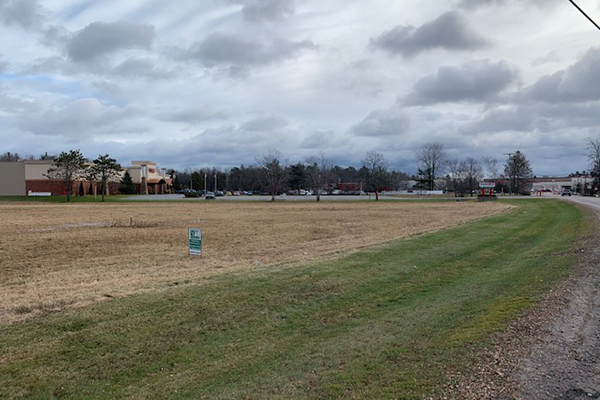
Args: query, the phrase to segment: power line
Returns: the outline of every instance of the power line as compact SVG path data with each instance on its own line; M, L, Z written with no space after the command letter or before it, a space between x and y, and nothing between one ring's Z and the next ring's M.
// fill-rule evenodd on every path
M594 26L600 30L600 26L590 17L573 1L575 0L569 0L569 2L581 12Z

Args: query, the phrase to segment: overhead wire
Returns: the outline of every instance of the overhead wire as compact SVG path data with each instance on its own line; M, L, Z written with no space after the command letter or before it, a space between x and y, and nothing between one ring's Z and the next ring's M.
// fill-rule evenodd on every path
M567 0L582 13L595 27L600 30L600 26L589 16L573 1L575 0Z

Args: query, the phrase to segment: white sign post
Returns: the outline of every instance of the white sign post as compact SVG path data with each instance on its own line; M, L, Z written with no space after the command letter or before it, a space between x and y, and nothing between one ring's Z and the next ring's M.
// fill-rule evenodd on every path
M188 228L189 254L191 256L202 256L202 248L201 229L197 228Z

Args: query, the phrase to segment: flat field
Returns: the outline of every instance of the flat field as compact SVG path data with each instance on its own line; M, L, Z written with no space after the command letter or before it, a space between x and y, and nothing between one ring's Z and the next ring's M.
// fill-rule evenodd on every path
M520 398L513 390L511 365L497 363L496 335L534 306L580 263L595 217L565 201L531 200L510 202L511 210L448 229L348 251L362 245L428 229L432 230L502 209L504 204L412 203L312 204L192 204L188 207L170 204L132 205L44 208L7 212L5 219L17 225L25 223L14 216L39 213L38 220L50 211L65 214L37 228L36 234L70 235L71 240L89 228L87 256L76 261L86 265L79 268L61 254L56 265L44 264L59 294L79 293L83 302L94 300L85 293L137 292L130 295L45 314L19 322L0 324L0 399L182 399L415 399ZM189 220L200 213L213 216L204 218L208 239L205 259L189 261L180 240ZM82 216L92 210L119 225L138 207L146 213L137 226L147 224L152 213L190 213L185 218L157 219L163 226L127 228ZM75 283L85 277L80 273L98 268L112 279L92 281L87 292ZM243 253L260 248L263 262L314 257L313 261L258 265ZM155 239L164 254L146 255L140 238ZM528 323L506 342L510 347L534 330ZM5 285L15 295L28 295L26 283L14 283L22 292ZM173 271L188 280L191 284L174 284ZM313 226L330 227L334 232L310 233ZM232 229L239 215L246 222ZM327 257L327 250L342 253Z
M499 213L511 207L500 203L449 202L413 203L402 202L286 203L217 203L92 203L64 204L0 202L0 324L30 317L41 313L146 291L153 291L196 282L211 276L248 269L262 269L274 264L310 261L396 239L440 230ZM197 227L203 230L203 258L192 258L187 255L187 227Z

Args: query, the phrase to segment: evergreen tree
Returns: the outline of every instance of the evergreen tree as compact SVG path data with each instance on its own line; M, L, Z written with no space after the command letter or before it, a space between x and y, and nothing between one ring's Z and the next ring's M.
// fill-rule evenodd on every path
M134 183L131 176L127 170L121 179L120 184L119 191L123 194L135 194L136 192L135 184Z
M527 182L533 175L529 162L524 154L518 150L509 157L504 169L505 175L509 178L511 190L511 193L521 194L527 192Z
M93 165L90 169L90 176L100 180L101 184L101 189L102 201L104 202L107 189L107 182L112 180L119 176L120 172L122 169L120 165L115 161L117 160L111 158L107 155L100 155L99 158L93 161Z
M307 179L307 174L305 166L301 163L296 163L298 164L291 165L288 170L288 184L292 190L296 190L299 195L301 189L306 185Z

